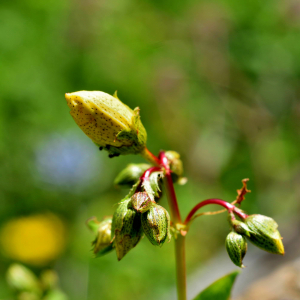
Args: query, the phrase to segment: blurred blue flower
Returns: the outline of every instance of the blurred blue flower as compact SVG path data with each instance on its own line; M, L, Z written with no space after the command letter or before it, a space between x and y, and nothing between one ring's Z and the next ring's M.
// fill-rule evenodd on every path
M96 147L92 144L80 139L77 135L70 133L63 135L55 133L50 136L41 144L37 146L36 153L36 168L38 179L50 185L69 190L76 191L93 184L97 180L99 180L102 167L102 163Z

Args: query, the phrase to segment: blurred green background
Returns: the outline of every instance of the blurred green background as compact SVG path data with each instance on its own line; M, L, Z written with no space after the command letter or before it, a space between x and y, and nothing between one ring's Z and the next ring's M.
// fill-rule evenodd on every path
M173 243L166 244L161 248L153 247L146 238L119 263L114 252L100 259L93 259L90 244L94 236L85 228L85 219L95 215L99 219L113 213L116 204L127 192L114 189L112 182L120 170L130 162L143 162L141 157L127 156L109 159L107 153L100 152L78 127L70 116L63 93L81 90L98 90L113 94L117 89L119 98L132 108L140 106L143 123L148 133L148 148L156 154L161 149L179 151L182 157L189 182L184 186L176 187L183 216L198 202L214 196L232 202L243 178L250 178L249 187L252 191L242 206L248 213L261 213L276 219L284 232L288 233L290 224L299 216L300 172L300 79L300 5L298 0L239 1L235 0L198 1L142 0L54 0L48 1L26 0L4 1L0 3L0 201L0 226L16 218L38 214L54 214L64 222L66 234L64 249L58 257L43 264L26 264L38 273L44 267L54 268L59 274L61 287L71 300L126 299L159 299L175 286ZM187 239L187 264L189 275L200 268L203 263L219 251L226 251L223 245L228 229L225 214L216 216L199 218L194 224ZM15 260L1 250L0 265L0 299L11 299L12 295L5 282L5 273L9 264ZM161 204L167 205L165 198Z

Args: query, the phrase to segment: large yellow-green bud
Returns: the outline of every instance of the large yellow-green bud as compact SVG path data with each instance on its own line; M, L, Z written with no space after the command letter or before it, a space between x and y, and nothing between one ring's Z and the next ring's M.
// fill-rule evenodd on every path
M247 249L247 245L246 238L243 236L235 232L231 232L227 235L225 243L226 249L230 258L234 264L242 268L244 267L242 261L246 253Z
M112 96L106 93L98 91L79 91L72 93L66 93L65 96L67 103L71 110L70 113L78 125L89 138L101 148L109 151L110 157L117 156L121 154L137 154L145 149L147 137L146 131L140 120L139 111L139 107L133 110L119 100L116 94Z
M248 236L249 240L254 244L260 248L268 252L276 254L284 255L284 247L282 241L281 235L277 229L278 225L272 218L258 214L254 214L247 217L244 221L249 229L250 236Z
M171 239L170 232L170 218L168 213L166 209L159 205L155 204L150 207L150 208L147 212L143 213L141 218L142 224L143 229L145 234L149 240L153 245L162 246L164 242Z
M115 246L118 260L121 260L131 249L135 247L140 240L143 234L141 223L141 215L132 208L131 199L126 199L120 203L113 216L111 235L111 238Z

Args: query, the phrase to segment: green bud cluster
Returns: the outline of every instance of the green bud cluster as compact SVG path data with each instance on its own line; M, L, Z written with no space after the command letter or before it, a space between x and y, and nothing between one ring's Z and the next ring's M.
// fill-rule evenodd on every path
M152 244L162 246L165 241L170 239L170 218L168 213L164 208L153 201L146 192L136 192L129 198L121 202L115 212L112 220L111 239L116 250L118 260L121 260L130 250L136 246L144 234Z
M228 234L227 238L225 243L227 251L233 263L240 267L243 267L242 260L246 253L247 249L247 245L246 238L256 246L268 252L275 254L284 254L284 248L281 236L278 230L277 231L278 225L272 218L258 214L254 214L249 216L242 221L235 220L230 217L230 221L232 228L232 232Z
M93 243L93 251L97 257L102 256L115 248L118 260L121 260L131 249L135 247L144 235L145 235L153 245L163 246L164 242L170 240L170 218L168 212L161 206L156 203L159 197L161 172L153 172L148 179L141 182L139 178L124 200L119 203L112 218L107 218L99 223L95 217L89 219L87 222L88 227L97 235ZM119 180L123 176L118 176ZM128 169L132 169L131 165Z

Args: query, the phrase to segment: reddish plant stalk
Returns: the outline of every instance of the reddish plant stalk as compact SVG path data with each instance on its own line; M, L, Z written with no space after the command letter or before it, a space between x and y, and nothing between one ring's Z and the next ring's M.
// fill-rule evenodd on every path
M165 170L165 177L164 182L166 187L168 202L170 210L171 218L172 222L176 229L176 224L182 224L179 208L175 191L173 183L171 176L171 171L169 167L169 162L163 151L161 151L158 157L154 156L146 147L143 156L152 163L155 162L155 164L162 167L153 167L145 171L141 178L143 180L149 177L151 173L159 170L163 167ZM175 250L176 272L176 280L178 300L186 300L187 295L186 276L185 246L185 237L179 233L178 234L175 240Z
M150 175L154 172L161 171L162 169L161 167L153 166L155 167L150 167L150 168L146 170L140 178L142 181L147 180L149 179Z
M244 220L248 215L245 214L238 209L232 204L223 200L219 199L217 199L211 198L213 199L208 199L201 202L196 205L190 212L186 218L184 222L185 225L189 223L195 213L201 208L206 205L213 204L214 204L222 206L227 209L229 213L232 212L234 213L242 219Z
M166 171L165 177L166 177L165 183L167 188L168 197L171 214L171 218L174 224L183 222L181 220L181 218L178 203L173 183L171 175L171 171L169 167L168 160L164 152L160 152L159 156L161 163L165 169Z
M148 147L145 147L143 151L141 153L142 156L148 161L154 165L159 166L161 163L159 159L146 148Z

